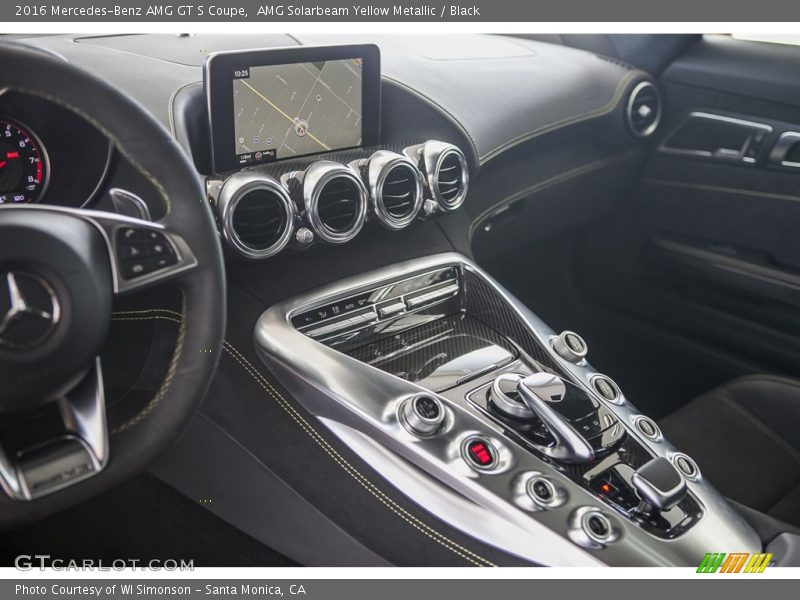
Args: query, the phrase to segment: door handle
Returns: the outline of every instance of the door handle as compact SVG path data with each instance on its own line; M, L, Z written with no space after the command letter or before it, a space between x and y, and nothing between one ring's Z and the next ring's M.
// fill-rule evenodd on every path
M792 131L787 131L781 134L769 153L768 162L773 165L789 168L800 169L800 132Z

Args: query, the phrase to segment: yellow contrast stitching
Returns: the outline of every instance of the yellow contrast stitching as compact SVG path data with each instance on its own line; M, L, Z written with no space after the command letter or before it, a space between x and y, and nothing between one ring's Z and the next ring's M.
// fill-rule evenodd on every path
M615 110L621 99L624 91L631 82L638 78L647 76L646 72L637 69L629 73L619 81L612 97L605 106L574 116L567 117L540 127L520 135L497 146L480 157L480 164L484 164L496 156L515 146L560 128L609 114Z
M429 526L409 513L378 488L338 453L274 387L252 365L230 342L224 341L224 348L233 359L265 390L305 433L309 435L323 450L333 460L360 485L390 510L417 530L465 560L477 566L497 566L490 561L465 548ZM178 313L168 309L154 309L148 310L115 312L113 321L128 321L158 319L181 323L179 320L167 315L182 316Z
M185 338L185 321L182 313L173 313L180 317L180 320L171 318L168 319L179 323L178 339L164 380L156 393L140 412L122 424L111 431L112 435L123 432L133 427L149 416L158 405L165 395L171 385L173 379L176 372L178 363L183 350ZM185 295L182 299L182 310L185 310ZM120 320L134 320L132 319L117 319Z
M66 101L58 97L37 90L14 86L9 87L14 90L43 98L69 110L80 116L86 120L112 141L117 149L156 189L163 199L166 205L168 214L172 207L170 198L162 184L130 154L126 148L124 148L120 140L114 135L101 123L77 107Z

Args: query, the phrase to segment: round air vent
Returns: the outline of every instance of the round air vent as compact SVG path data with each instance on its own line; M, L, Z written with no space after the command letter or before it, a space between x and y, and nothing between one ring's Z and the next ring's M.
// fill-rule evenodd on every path
M349 168L331 161L318 161L310 166L303 175L303 198L306 214L310 227L321 240L335 244L347 242L357 235L365 221L367 209L367 191L357 174Z
M652 134L658 126L661 115L661 98L657 89L650 81L643 81L635 86L629 97L626 109L626 119L632 133L638 137L646 137Z
M220 192L217 207L223 237L227 244L240 255L252 259L260 259L272 256L284 248L290 240L293 231L295 210L287 191L275 180L267 176L246 172L232 175L225 183Z
M419 146L409 148L404 152L414 160L417 160L426 182L430 195L444 212L450 212L456 209L462 204L466 197L469 180L469 176L466 158L461 150L454 145L438 141L429 141Z
M423 185L422 175L417 167L406 157L390 151L378 151L370 157L367 167L366 174L375 213L382 224L393 230L399 230L409 225L418 214L423 202Z

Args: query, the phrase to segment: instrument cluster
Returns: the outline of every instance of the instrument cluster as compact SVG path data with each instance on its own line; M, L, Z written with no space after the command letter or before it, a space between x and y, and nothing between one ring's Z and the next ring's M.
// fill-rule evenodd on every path
M11 91L0 94L0 205L42 203L74 207L86 206L95 199L107 174L112 156L112 148L109 140L89 123L65 108L41 98Z

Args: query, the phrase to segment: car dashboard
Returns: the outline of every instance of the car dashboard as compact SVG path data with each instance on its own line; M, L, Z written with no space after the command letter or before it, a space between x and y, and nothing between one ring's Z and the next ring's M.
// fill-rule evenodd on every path
M593 53L541 42L500 36L458 36L444 42L409 36L176 36L45 36L25 42L87 68L126 91L171 131L202 178L226 258L228 318L225 350L304 430L313 421L311 438L330 455L325 438L352 455L419 510L514 562L557 565L689 565L710 549L760 552L759 537L704 478L693 458L675 448L614 380L588 363L586 342L576 332L552 330L477 263L585 224L618 204L640 173L652 135L660 125L662 101L655 79L645 71ZM101 132L60 106L15 92L0 96L0 203L40 203L106 210L155 221L168 209ZM267 422L264 405L237 406L238 365L222 363L219 388L200 412L247 448L259 447L269 465L257 476L235 472L250 459L193 431L183 452L203 459L206 473L187 471L177 459L160 462L153 471L188 496L208 488L229 501L209 508L260 539L283 544L241 516L259 511L258 501L247 499L249 482L277 474L298 490L310 485L291 464L305 465L309 457L270 454L256 424ZM126 299L127 319L139 313L174 321L175 299L150 295L144 307ZM301 519L300 504L284 499L276 506ZM110 375L110 386L124 391L127 380ZM537 204L520 202L534 194L542 196ZM526 255L521 261L548 260Z

